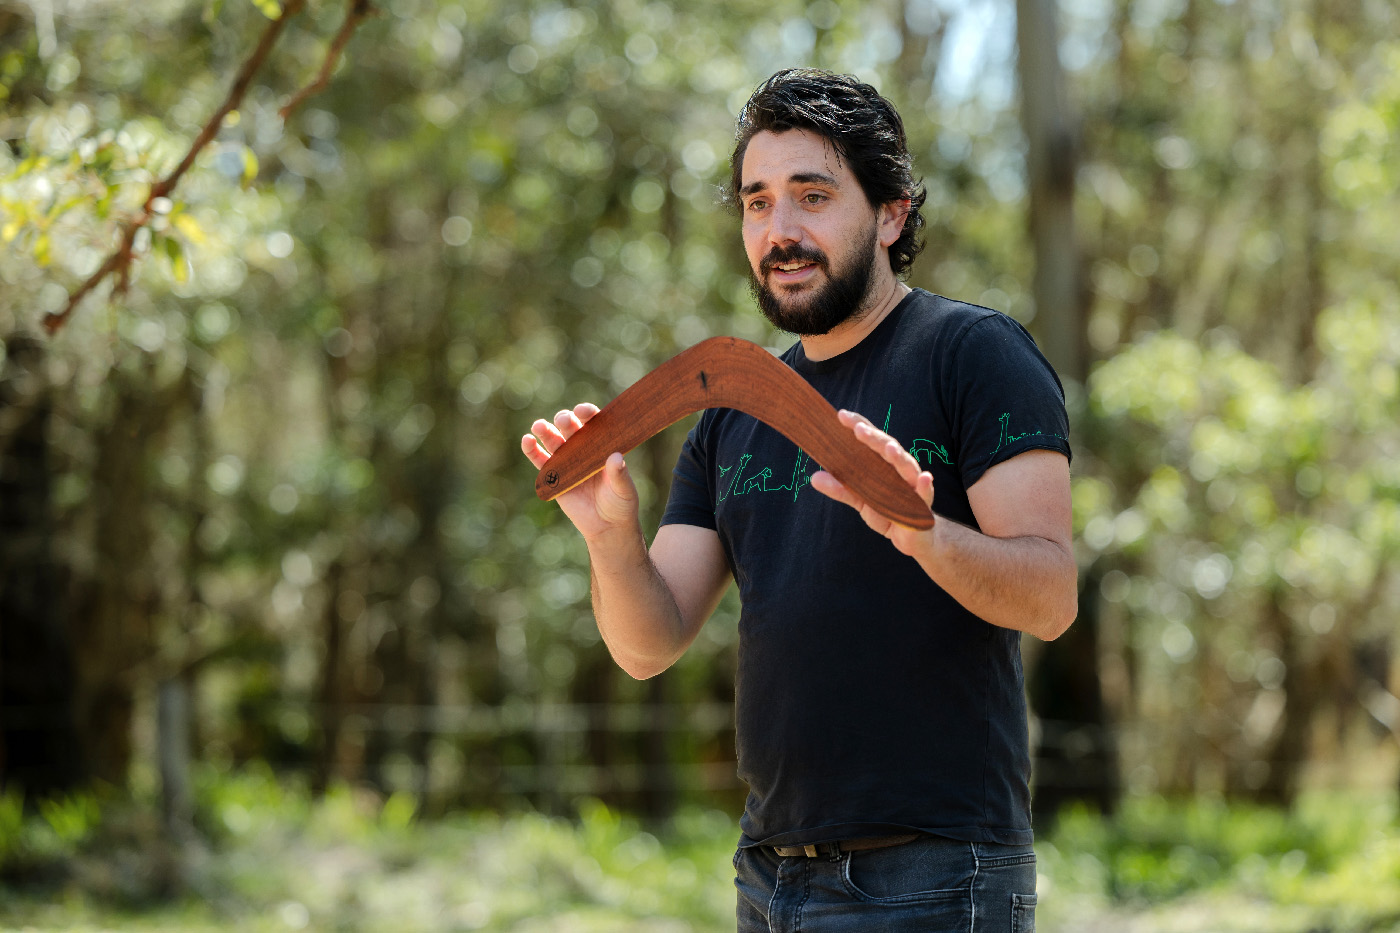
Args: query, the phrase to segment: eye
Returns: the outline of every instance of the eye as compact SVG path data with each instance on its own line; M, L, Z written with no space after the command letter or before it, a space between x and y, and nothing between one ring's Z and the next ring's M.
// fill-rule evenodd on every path
M825 194L818 192L809 192L803 196L803 200L807 203L812 204L817 204L823 202L829 198Z
M746 210L751 211L759 211L763 209L767 206L767 202L761 198L755 198L746 204Z

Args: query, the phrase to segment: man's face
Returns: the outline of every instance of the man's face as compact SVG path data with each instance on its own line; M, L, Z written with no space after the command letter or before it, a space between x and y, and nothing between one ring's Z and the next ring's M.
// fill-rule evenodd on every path
M875 275L877 258L884 258L879 214L869 203L853 173L828 139L802 129L777 133L762 131L750 140L742 161L740 196L744 245L751 267L753 292L762 312L776 327L800 335L821 335L863 311Z

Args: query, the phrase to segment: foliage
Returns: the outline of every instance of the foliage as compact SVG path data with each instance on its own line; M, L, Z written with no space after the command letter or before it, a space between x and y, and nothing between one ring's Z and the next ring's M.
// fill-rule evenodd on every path
M13 414L41 413L43 557L62 581L35 627L65 633L78 678L71 712L94 772L119 785L155 760L155 685L184 677L191 687L199 757L219 767L266 759L322 789L349 778L433 816L459 804L567 812L581 793L616 807L662 813L679 801L738 809L729 712L737 634L732 596L674 671L648 685L625 681L608 661L590 614L585 549L556 509L531 498L531 471L515 447L532 419L585 399L602 402L675 351L717 332L784 345L752 309L733 220L715 204L735 112L754 83L785 64L850 70L879 84L905 113L916 162L928 185L928 246L910 283L1008 311L1039 332L1024 234L1025 184L1014 91L1009 3L930 0L701 4L463 0L386 0L355 37L330 88L284 123L277 106L308 78L345 6L313 2L142 239L132 289L120 302L84 306L32 372L6 376L27 336L101 260L122 222L208 118L276 3L167 1L141 4L30 5L0 2L0 379L30 394L0 419L0 458L18 457ZM1063 4L1066 61L1085 127L1079 204L1091 306L1085 339L1100 363L1087 387L1068 386L1076 412L1076 525L1083 567L1104 598L1103 676L1130 788L1289 798L1305 765L1338 784L1400 734L1392 625L1397 590L1397 247L1394 141L1400 133L1400 103L1393 5L1304 0L1268 4L1112 2ZM674 431L630 455L650 524L657 517L680 435ZM260 801L233 797L207 832L258 832Z
M553 930L720 930L732 924L729 858L738 831L729 815L688 808L656 836L597 801L581 800L574 821L527 813L507 818L490 814L420 821L408 796L382 797L367 789L338 785L317 801L303 787L278 782L270 772L257 768L235 775L202 772L199 809L212 849L192 859L177 891L167 893L162 904L133 902L114 880L131 869L131 850L113 852L100 827L66 853L58 878L22 893L0 886L7 917L43 927L88 923L116 927L126 922L143 929L285 928ZM154 838L140 857L146 871L158 874L162 845ZM25 820L26 833L40 833L40 819Z
M95 828L99 817L99 808L95 797L87 793L57 796L40 801L37 814L26 815L22 796L14 790L6 790L0 797L0 875L21 880L29 876L41 875L54 864L73 857Z
M1292 387L1275 367L1247 354L1221 334L1204 346L1166 331L1143 338L1099 367L1091 381L1091 401L1098 428L1121 441L1099 449L1117 485L1100 475L1081 479L1075 492L1081 546L1117 564L1103 580L1104 596L1131 620L1130 647L1151 671L1152 688L1139 695L1140 710L1163 728L1185 725L1174 720L1182 696L1201 698L1220 717L1207 726L1217 748L1230 748L1223 779L1231 789L1258 789L1270 775L1248 766L1240 752L1252 746L1268 754L1282 707L1261 707L1260 696L1280 697L1291 668L1314 667L1390 636L1396 557L1400 552L1400 489L1388 450L1395 445L1400 396L1394 375L1400 362L1400 328L1371 301L1357 297L1321 313L1318 324L1319 372L1313 382ZM1169 774L1174 751L1147 759ZM1311 688L1293 671L1294 704ZM1362 672L1383 686L1386 671Z
M1091 916L1105 929L1202 931L1287 930L1388 930L1400 927L1400 849L1394 805L1370 799L1325 794L1308 796L1294 813L1206 798L1175 802L1158 797L1131 797L1116 820L1081 811L1064 815L1052 839L1037 846L1041 869L1044 927L1069 929Z
M283 125L275 107L340 11L313 4L316 29L294 20L257 84L141 242L135 289L118 305L85 307L52 346L43 373L55 396L57 560L75 573L73 630L113 633L114 645L77 638L87 682L77 699L80 724L102 690L198 664L203 755L219 763L260 757L365 775L388 789L428 790L442 803L594 792L638 806L647 792L647 736L616 723L627 703L723 705L732 687L735 604L728 600L679 669L658 687L627 683L611 669L589 613L584 548L557 510L530 498L530 469L514 448L532 418L586 398L603 401L676 350L717 332L783 345L751 308L732 221L715 204L734 109L772 66L772 42L793 60L911 79L891 91L907 109L943 115L910 125L915 150L928 157L932 254L951 289L1026 313L1012 206L991 196L992 178L1012 192L1015 177L995 151L1014 137L1015 115L938 102L929 85L941 14L908 21L897 12L834 4L673 8L665 4L513 5L397 1L363 27L330 89ZM63 20L54 52L33 32L11 42L6 94L22 104L22 137L0 151L6 214L0 335L29 328L90 270L120 222L221 98L228 73L266 22L254 5L221 3L188 17L180 4L104 8ZM703 736L662 736L661 753L696 763L680 785L734 794L722 715ZM656 516L679 438L675 431L632 455L649 516ZM586 708L594 733L536 731L528 709ZM440 706L449 720L415 736L386 710ZM453 731L476 707L498 726ZM936 146L939 122L957 129L966 146ZM115 748L103 774L118 781L126 763ZM151 36L139 56L122 36ZM132 464L123 478L107 466L117 456ZM610 786L604 776L644 773Z
M201 770L197 806L207 837L172 888L152 890L164 851L158 827L146 826L144 843L117 845L126 802L101 803L101 818L54 860L46 882L17 890L12 852L1 862L0 901L8 921L45 929L405 929L715 931L732 928L733 894L729 860L739 830L729 814L686 807L666 826L648 828L592 799L581 799L571 820L537 814L458 814L442 819L418 819L406 797L384 797L362 787L339 785L317 800L305 788L258 768L232 774ZM1294 813L1206 799L1129 798L1113 820L1083 811L1065 814L1053 836L1038 843L1041 930L1251 931L1356 933L1392 929L1400 920L1400 831L1393 803L1356 796L1310 795ZM35 811L22 819L24 835L43 835L47 817ZM145 872L146 894L133 900L133 883L121 877Z

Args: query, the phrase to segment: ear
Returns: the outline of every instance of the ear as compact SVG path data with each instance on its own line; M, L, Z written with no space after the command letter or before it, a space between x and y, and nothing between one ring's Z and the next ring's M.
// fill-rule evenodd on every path
M885 203L877 210L878 232L878 241L882 247L888 248L894 244L903 232L905 221L911 208L911 199L902 199Z

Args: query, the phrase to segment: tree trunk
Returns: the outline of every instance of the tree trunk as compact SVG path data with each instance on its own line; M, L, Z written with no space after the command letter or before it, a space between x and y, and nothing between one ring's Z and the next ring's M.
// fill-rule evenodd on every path
M1080 599L1081 611L1078 619L1061 638L1044 646L1031 678L1029 696L1040 726L1033 764L1034 777L1033 812L1038 832L1049 830L1062 806L1075 801L1086 802L1106 814L1114 813L1120 792L1116 744L1104 701L1099 666L1099 588L1102 573L1092 570L1086 575Z
M313 765L312 778L312 792L318 796L323 794L336 774L341 730L344 717L343 659L344 655L344 626L342 616L342 595L346 592L344 559L337 557L328 567L326 577L328 595L323 613L323 624L325 651L318 694L321 739Z
M1281 726L1268 750L1266 760L1267 774L1257 794L1259 802L1274 806L1291 807L1299 792L1301 773L1309 753L1309 734L1316 708L1317 684L1293 624L1282 604L1282 594L1275 590L1270 597L1265 624L1266 630L1277 639L1279 659L1284 663L1283 690L1285 697Z
M1038 328L1048 358L1067 384L1083 386L1087 375L1084 304L1073 208L1077 162L1077 121L1069 105L1059 53L1058 11L1054 0L1017 0L1018 73L1021 91L1021 121L1027 141L1030 188L1029 228L1035 255L1034 293ZM1107 813L1114 808L1119 792L1117 766L1100 678L1098 618L1099 575L1091 572L1081 592L1079 618L1063 637L1046 645L1029 684L1032 704L1042 726L1035 758L1037 773L1034 810L1038 824L1049 827L1063 803L1083 799Z
M149 505L153 497L149 454L167 419L170 401L152 388L153 366L139 378L115 369L108 379L114 397L110 417L94 432L97 455L91 475L91 501L96 517L92 546L94 558L91 575L80 588L79 604L73 613L77 667L76 701L79 733L94 777L117 786L124 786L132 751L132 719L135 702L132 670L152 656L155 624L161 601L154 573Z
M1033 290L1039 327L1048 358L1062 377L1082 383L1085 376L1085 331L1073 203L1077 168L1078 128L1068 101L1058 50L1057 4L1053 0L1017 0L1018 71L1021 90L1021 120L1028 147L1027 166L1030 185L1029 225L1035 260Z
M167 828L177 839L189 838L193 832L194 803L190 773L190 695L189 684L185 675L178 674L161 682L157 689L157 745L158 767L161 783L162 814Z
M7 353L0 375L0 787L18 787L27 794L41 796L71 788L87 777L74 719L73 643L69 633L67 609L52 550L54 531L48 434L53 402L43 370L45 345L29 335L10 335L5 342Z

